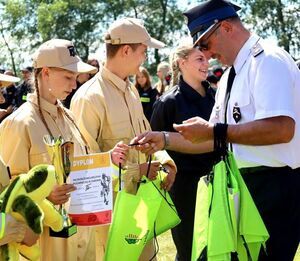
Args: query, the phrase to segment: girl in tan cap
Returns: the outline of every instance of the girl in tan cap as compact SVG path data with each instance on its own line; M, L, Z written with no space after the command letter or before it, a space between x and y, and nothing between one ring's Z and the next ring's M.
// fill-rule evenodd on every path
M79 155L86 154L88 150L86 143L75 123L73 117L68 110L63 107L60 100L64 100L71 91L76 88L76 78L79 73L93 73L97 69L85 63L76 55L76 51L71 41L57 39L53 39L41 45L33 57L34 63L34 81L35 93L29 95L26 102L17 110L4 120L0 127L0 154L3 158L4 162L10 167L12 176L15 176L26 172L35 165L43 163L51 163L45 144L43 142L44 135L50 135L55 138L61 136L66 141L72 141L75 146L75 154ZM40 241L41 253L41 261L52 261L95 260L95 250L94 233L93 228L83 227L78 227L78 233L66 239L50 237L48 229L45 229ZM76 189L73 184L65 184L60 186L56 186L51 193L48 198L53 204L57 205L66 203L70 197L70 193ZM120 148L115 148L113 155L113 161L117 163L126 157Z

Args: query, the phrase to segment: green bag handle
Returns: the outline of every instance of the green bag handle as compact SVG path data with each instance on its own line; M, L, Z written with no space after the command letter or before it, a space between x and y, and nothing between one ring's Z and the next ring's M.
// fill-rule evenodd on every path
M155 252L152 257L151 257L149 261L151 261L155 259L159 251L159 246L156 233L156 222L154 222L154 232L153 230L154 236L154 242ZM148 165L146 175L147 179L148 179L150 171L152 158L152 157L151 153L148 158ZM152 183L155 187L157 190L157 187L156 187L153 182Z

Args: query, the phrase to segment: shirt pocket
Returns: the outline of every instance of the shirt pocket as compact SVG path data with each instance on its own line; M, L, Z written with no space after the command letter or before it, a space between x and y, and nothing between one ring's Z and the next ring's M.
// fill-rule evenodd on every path
M46 152L42 153L36 154L30 154L29 158L30 162L30 168L31 168L37 165L42 164L51 164L50 157L48 153Z
M248 122L253 120L254 114L255 113L252 102L251 101L251 97L249 92L244 92L237 95L231 97L230 108L230 114L231 122L235 124L238 124ZM240 113L240 120L236 121L234 118L234 113Z

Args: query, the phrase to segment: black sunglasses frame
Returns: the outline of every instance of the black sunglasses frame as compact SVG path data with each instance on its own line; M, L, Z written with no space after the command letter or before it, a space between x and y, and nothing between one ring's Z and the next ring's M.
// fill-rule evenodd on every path
M200 51L204 51L208 50L208 41L209 39L213 34L221 25L222 22L219 22L217 23L213 26L212 27L206 34L207 35L204 35L206 39L204 40L206 41L199 40L199 41L196 45L196 49L197 47Z

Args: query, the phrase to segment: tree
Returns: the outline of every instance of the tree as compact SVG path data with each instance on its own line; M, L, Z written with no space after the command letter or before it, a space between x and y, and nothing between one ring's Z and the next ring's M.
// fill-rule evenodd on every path
M62 38L72 40L75 44L79 54L83 59L87 59L90 52L95 51L99 46L104 34L110 23L119 18L127 16L144 19L146 27L153 37L166 43L167 45L172 46L174 35L181 36L184 20L176 0L100 0L8 0L0 0L3 11L2 21L7 25L4 30L4 34L9 33L15 41L22 43L20 52L24 53L34 49L43 42L52 38ZM152 55L150 61L154 62L153 69L162 60L162 54L157 49Z
M102 11L98 0L55 0L47 3L42 1L38 4L37 11L37 23L38 31L41 35L43 42L54 37L59 38L69 39L73 41L81 56L85 61L88 57L90 52L93 47L93 43L99 40L99 36L97 33L99 30L99 25L102 21Z
M62 38L74 41L80 54L83 59L87 59L91 49L94 51L93 44L97 39L97 32L101 19L101 13L99 1L95 0L55 0L51 1L35 0L10 0L6 1L1 1L5 11L4 16L7 25L7 29L16 41L22 41L25 39L30 39L30 47L34 49L43 42L53 38Z
M173 46L174 42L174 35L180 37L183 33L184 18L180 9L178 8L176 0L111 0L106 0L101 2L104 10L109 10L104 15L104 19L108 24L117 19L123 17L133 17L143 19L145 23L145 25L151 36L163 42L168 46ZM165 57L156 49L154 50L149 50L150 55L147 66L151 73L153 73L157 64Z
M16 54L21 47L11 40L15 37L19 37L21 34L18 26L16 26L15 17L20 17L24 15L25 9L23 5L19 5L15 2L10 2L0 1L0 13L1 17L0 28L0 38L2 43L1 50L1 65L7 67L11 67L15 75L17 75L17 67L15 63L20 62L20 58ZM7 15L6 10L10 9L15 16L11 16Z
M243 6L242 17L245 17L245 22L250 25L259 34L264 37L272 36L276 36L279 45L281 46L288 52L295 56L300 54L300 6L298 0L240 0L239 3Z

